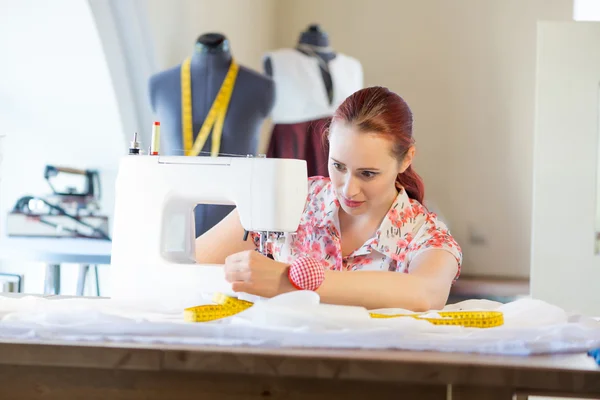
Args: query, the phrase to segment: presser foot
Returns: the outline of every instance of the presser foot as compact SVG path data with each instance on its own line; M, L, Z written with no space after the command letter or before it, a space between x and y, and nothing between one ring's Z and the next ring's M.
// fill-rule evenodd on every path
M258 251L265 256L270 257L268 258L274 259L272 255L268 253L268 243L274 241L280 241L283 236L283 232L260 232L259 245Z
M266 232L259 232L260 236L259 237L259 246L254 250L259 252L263 255L273 259L275 258L272 255L268 253L268 243L274 241L281 241L284 237L284 232L270 232L264 231ZM243 240L246 241L250 232L245 231Z

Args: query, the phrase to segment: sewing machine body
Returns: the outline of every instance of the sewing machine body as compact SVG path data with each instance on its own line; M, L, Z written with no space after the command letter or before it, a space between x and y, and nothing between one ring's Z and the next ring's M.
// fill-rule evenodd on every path
M308 190L306 164L304 160L232 157L214 157L154 156L132 155L121 160L117 177L111 262L111 281L110 296L115 299L147 304L157 303L178 309L198 304L206 291L230 291L230 286L225 280L221 265L200 265L195 262L194 208L198 204L225 204L236 205L243 226L247 231L272 232L295 232L304 209Z

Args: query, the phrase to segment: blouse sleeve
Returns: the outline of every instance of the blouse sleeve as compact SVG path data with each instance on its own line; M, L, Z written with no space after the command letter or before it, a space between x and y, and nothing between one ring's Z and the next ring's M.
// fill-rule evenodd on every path
M445 224L437 218L435 214L431 213L426 215L425 221L418 231L408 250L407 258L409 262L409 272L410 270L410 261L423 252L434 249L438 249L446 251L453 255L457 261L458 265L458 269L454 281L456 281L460 275L463 258L462 250L457 242L451 234Z

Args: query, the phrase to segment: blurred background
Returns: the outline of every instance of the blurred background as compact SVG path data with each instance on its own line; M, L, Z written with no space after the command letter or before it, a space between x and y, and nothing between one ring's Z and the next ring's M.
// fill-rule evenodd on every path
M574 21L574 0L88 0L0 0L0 134L5 134L0 191L0 221L9 214L22 195L51 193L44 171L47 164L98 171L103 196L97 201L102 214L111 222L118 158L126 154L133 132L139 132L143 146L148 146L153 122L157 118L150 106L148 83L151 76L180 65L185 58L192 55L197 38L204 33L222 33L229 41L230 51L238 63L263 75L265 53L297 46L301 34L314 24L327 36L331 50L357 59L362 67L364 86L383 85L400 94L413 108L418 153L414 165L426 184L426 199L446 222L464 250L463 278L454 296L504 298L529 294L533 189L537 35L537 21ZM24 275L24 291L44 291L45 263L13 260L1 260L0 272ZM66 263L61 277L63 294L73 294L77 283L77 263ZM256 152L265 153L270 143L273 121L265 117ZM98 266L100 276L108 272L108 266Z

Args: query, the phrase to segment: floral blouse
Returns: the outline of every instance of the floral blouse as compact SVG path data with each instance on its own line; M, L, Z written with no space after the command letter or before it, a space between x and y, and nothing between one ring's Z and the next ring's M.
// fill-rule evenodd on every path
M444 223L417 201L409 198L404 189L400 191L375 235L348 256L342 256L338 212L340 206L329 178L319 177L310 177L307 203L296 233L287 234L277 240L274 235L266 248L275 260L288 263L301 256L310 256L322 262L327 269L344 271L369 270L395 271L409 273L411 261L419 254L430 249L440 249L450 252L457 260L459 267L455 280L459 276L462 259L462 251ZM252 237L258 247L259 235L253 232Z

